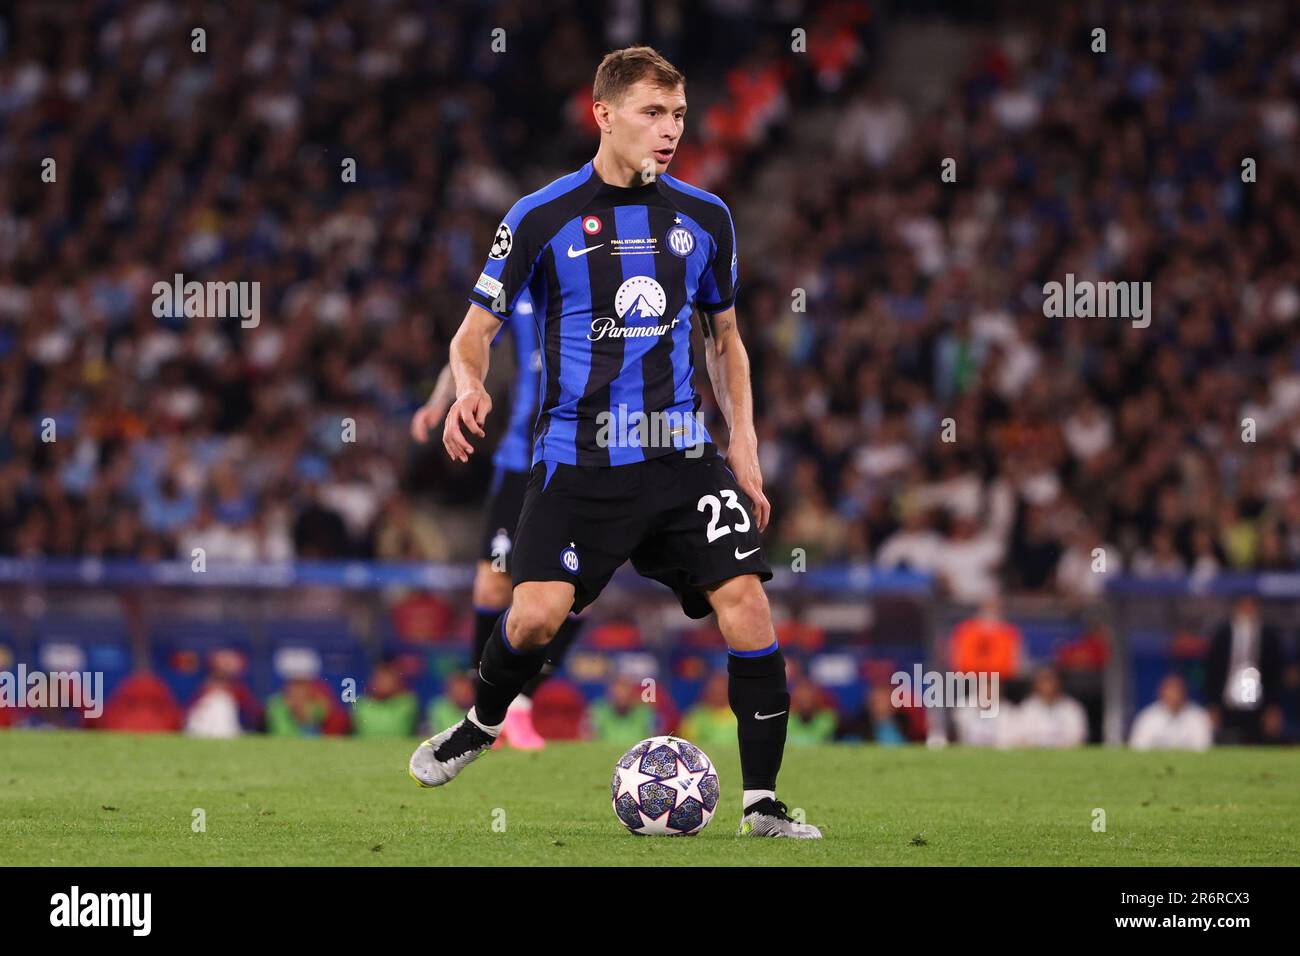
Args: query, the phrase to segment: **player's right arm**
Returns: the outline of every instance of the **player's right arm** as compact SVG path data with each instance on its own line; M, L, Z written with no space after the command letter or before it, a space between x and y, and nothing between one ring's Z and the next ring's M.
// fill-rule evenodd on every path
M448 454L453 460L467 462L473 449L462 428L479 437L485 436L483 425L492 406L491 400L483 384L488 370L491 343L501 326L501 318L477 305L471 305L451 343L449 365L454 383L456 398L447 416L444 426L443 443Z

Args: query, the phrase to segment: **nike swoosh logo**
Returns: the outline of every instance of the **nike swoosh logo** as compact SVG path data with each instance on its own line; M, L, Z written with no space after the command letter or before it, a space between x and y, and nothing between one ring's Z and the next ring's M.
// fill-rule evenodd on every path
M764 720L776 717L786 713L784 710L783 711L768 715L761 715L756 711L753 717L758 720Z
M737 560L743 559L757 552L759 548L752 549L752 550L741 553L738 548L734 550L734 555Z
M579 257L603 247L604 243L595 246L587 247L580 250L575 250L571 243L566 251L569 258L575 258Z

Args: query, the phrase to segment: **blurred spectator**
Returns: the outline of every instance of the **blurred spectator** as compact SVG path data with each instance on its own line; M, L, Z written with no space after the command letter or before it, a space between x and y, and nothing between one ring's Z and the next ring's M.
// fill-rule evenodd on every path
M182 712L171 691L161 679L147 671L130 675L120 683L108 700L102 715L98 720L88 721L86 725L114 731L145 733L180 731L182 724Z
M1110 659L1111 643L1109 628L1101 618L1089 618L1084 633L1066 642L1057 648L1054 658L1055 665L1061 672L1090 673L1101 673Z
M405 496L396 493L388 499L380 515L376 533L375 558L387 561L444 562L453 558L451 544L439 529L436 521L425 509L413 509Z
M977 615L958 624L952 635L949 654L952 670L964 673L997 673L1005 680L1019 673L1022 640L1019 630L1015 625L1003 618L1001 600L993 596L981 605Z
M1213 633L1206 661L1206 692L1208 708L1216 729L1217 742L1227 744L1255 744L1280 741L1283 729L1282 698L1283 661L1280 638L1275 628L1261 624L1257 598L1247 595L1235 599L1231 617Z
M1111 657L1112 644L1109 626L1100 614L1093 613L1086 616L1086 625L1083 633L1059 645L1053 654L1053 663L1064 684L1068 687L1071 695L1084 707L1088 723L1088 740L1102 740L1105 705L1105 672Z
M977 603L995 596L999 587L997 573L1005 555L1005 543L996 531L981 530L977 522L972 519L961 517L954 520L952 532L936 552L934 569L945 588L955 601Z
M355 734L364 737L405 737L415 733L419 710L418 701L414 693L406 689L401 673L394 662L384 662L377 665L371 673L364 695L355 701L352 715Z
M299 512L293 528L293 537L296 554L298 558L319 560L344 557L351 552L346 524L340 515L322 502L319 487L316 482L308 482L306 489L306 502Z
M280 691L270 697L267 706L267 733L280 736L313 736L346 734L348 727L348 717L328 686L318 679L300 676L289 678Z
M706 750L734 746L737 736L737 721L729 705L728 688L728 678L725 672L716 672L708 679L698 701L684 713L679 735Z
M392 607L391 616L393 631L403 643L420 645L455 639L455 608L449 596L442 596L421 592L413 592L396 599Z
M432 699L428 705L426 717L426 726L436 731L454 725L463 719L475 701L475 688L473 680L464 672L457 670L448 675L442 694Z
M917 573L931 573L938 562L938 554L943 545L943 538L930 526L927 513L917 502L904 503L902 526L884 541L876 557L877 564L886 569L904 568Z
M1085 522L1080 522L1075 529L1064 552L1056 566L1055 585L1062 595L1081 602L1096 600L1102 596L1107 576L1114 575L1122 571L1122 555L1119 548L1101 540L1093 527Z
M890 688L882 685L871 685L865 689L863 708L853 715L841 721L835 735L837 740L872 742L885 746L898 746L907 742L901 714L893 707L890 697Z
M1019 718L1019 710L1013 702L1001 694L1001 683L999 689L1000 699L990 701L988 706L970 706L949 708L948 712L951 716L957 741L965 746L1006 748L1014 745Z
M1035 673L1032 693L1016 708L1013 719L1009 721L1011 745L1017 746L1065 748L1081 745L1087 741L1087 720L1085 711L1081 704L1063 693L1058 674L1052 668L1042 668Z
M619 744L638 741L654 735L655 723L653 710L642 702L640 686L629 677L617 677L608 685L605 697L590 706L587 713L590 738L605 742Z
M241 678L244 668L244 661L240 652L224 649L213 652L209 657L207 676L192 700L185 717L185 733L198 737L223 738L235 737L246 731L259 730L262 720L262 706Z
M836 712L825 705L822 690L810 681L801 679L792 686L790 697L790 712L787 730L787 743L794 745L800 745L830 742L834 738L837 722Z
M1204 708L1188 701L1186 684L1180 675L1170 673L1161 682L1157 700L1145 707L1137 715L1130 734L1130 746L1137 750L1167 749L1206 751L1211 745L1213 730L1209 714Z
M539 749L538 745L550 740L579 740L583 738L588 707L585 695L573 684L559 676L550 676L538 687L533 697L531 714L535 733L533 738L525 737L524 748ZM522 749L514 736L507 742L516 749ZM503 745L499 737L497 747Z
M238 702L232 693L219 687L209 687L190 707L186 715L184 732L192 737L230 739L238 736L243 732L240 723Z

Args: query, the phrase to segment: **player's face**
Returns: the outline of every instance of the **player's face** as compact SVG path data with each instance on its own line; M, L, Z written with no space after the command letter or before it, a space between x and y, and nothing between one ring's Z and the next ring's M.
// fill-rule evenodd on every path
M657 174L665 172L674 155L684 129L684 119L687 107L683 86L669 91L646 80L641 80L632 86L619 105L611 110L612 144L618 155L627 165L643 171L651 170Z

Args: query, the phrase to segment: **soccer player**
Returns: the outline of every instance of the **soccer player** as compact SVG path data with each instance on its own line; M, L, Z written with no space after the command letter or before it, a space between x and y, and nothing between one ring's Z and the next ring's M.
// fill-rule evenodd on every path
M493 456L494 472L487 503L481 551L472 588L475 622L473 642L467 668L476 677L483 650L496 622L510 602L511 586L510 568L513 539L531 465L532 431L538 408L541 359L536 329L531 320L532 306L525 292L514 309L521 320L504 324L493 345L507 339L513 340L516 369L509 422ZM547 647L547 659L540 672L524 686L509 708L498 741L523 750L541 750L546 743L532 723L532 698L540 684L561 665L563 656L576 637L581 623L576 615L569 615ZM428 401L415 412L411 424L411 436L421 444L427 440L430 429L443 421L456 396L450 365L443 367Z
M547 646L568 615L592 603L623 562L674 590L687 616L698 619L714 612L728 648L728 696L737 720L744 793L739 835L820 838L818 828L794 821L774 792L784 749L789 705L785 668L762 583L772 577L758 538L771 515L759 471L747 354L738 333L734 306L737 272L734 228L728 208L719 198L665 174L684 131L684 77L652 48L633 47L607 54L595 74L593 112L601 131L598 152L580 169L517 201L500 224L450 353L457 398L444 422L443 443L451 458L466 462L492 404L483 384L492 341L501 322L519 321L513 309L526 288L530 295L542 345L543 405L535 428L531 470L514 543L512 604L496 623L482 653L475 703L463 720L421 744L410 760L410 773L423 787L443 786L492 746L514 697L544 664ZM695 308L705 313L706 365L731 435L725 462L699 419L690 336Z

